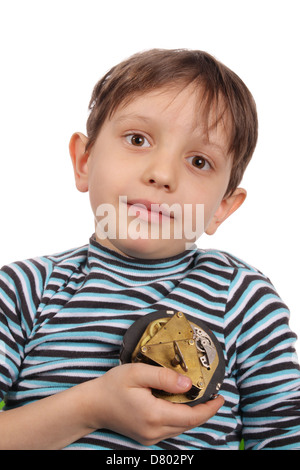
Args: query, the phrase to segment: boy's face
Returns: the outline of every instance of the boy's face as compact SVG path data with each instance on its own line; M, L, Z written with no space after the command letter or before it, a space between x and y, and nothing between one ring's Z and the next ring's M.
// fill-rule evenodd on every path
M70 143L70 151L73 162L77 187L81 191L89 191L92 209L97 222L103 222L104 232L110 231L104 240L101 234L99 223L96 224L96 236L101 244L129 256L141 258L165 258L181 253L205 231L211 235L225 219L242 204L245 198L245 191L239 188L229 198L224 198L231 172L232 158L227 153L228 142L223 119L207 133L205 123L201 121L201 116L196 108L198 100L192 87L182 89L166 88L147 93L136 97L126 105L118 108L111 118L106 120L102 127L94 145L88 155L84 151L86 137L81 134L74 134ZM163 213L158 213L158 207L164 203Z

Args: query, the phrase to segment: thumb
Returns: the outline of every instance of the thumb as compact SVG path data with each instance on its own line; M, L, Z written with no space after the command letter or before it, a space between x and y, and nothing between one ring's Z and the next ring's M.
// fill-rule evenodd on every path
M139 381L139 385L165 391L171 393L183 393L189 390L192 386L192 382L190 378L165 367L152 366L148 365L144 365L145 369L142 374L139 374L140 379Z

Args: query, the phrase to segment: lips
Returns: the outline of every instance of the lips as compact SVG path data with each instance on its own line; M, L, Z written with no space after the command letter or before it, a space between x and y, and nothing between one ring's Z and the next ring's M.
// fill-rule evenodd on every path
M170 210L168 210L168 206L167 204L152 202L148 200L140 199L134 199L126 202L129 209L132 207L131 211L129 211L133 213L130 215L137 215L142 218L153 221L160 220L164 217L170 219L174 219L174 216Z

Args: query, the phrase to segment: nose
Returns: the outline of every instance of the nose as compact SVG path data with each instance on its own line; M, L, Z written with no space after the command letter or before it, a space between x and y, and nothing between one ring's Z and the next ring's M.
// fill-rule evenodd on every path
M149 160L148 164L144 170L143 175L143 181L146 185L155 187L158 189L162 189L167 192L172 192L176 189L178 180L177 173L178 175L178 170L176 166L175 160L172 155L168 155L160 153L155 154L157 155L152 155Z

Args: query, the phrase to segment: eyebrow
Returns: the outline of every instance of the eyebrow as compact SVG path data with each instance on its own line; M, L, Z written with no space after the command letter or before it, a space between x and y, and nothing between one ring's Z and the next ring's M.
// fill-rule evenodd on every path
M209 146L213 147L218 150L224 153L224 148L216 142L214 140L210 140L209 137L201 137L205 146ZM226 147L225 150L227 150Z
M132 120L140 120L146 122L144 123L148 123L152 121L152 118L149 118L145 116L136 114L125 114L127 115L122 115L116 118L115 119L116 122L122 122Z

